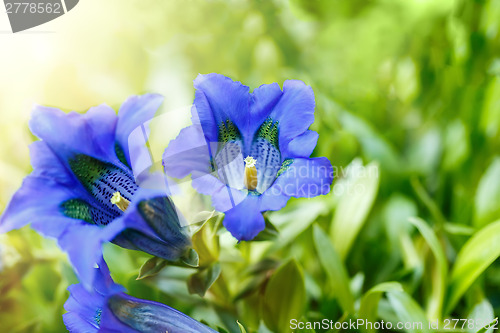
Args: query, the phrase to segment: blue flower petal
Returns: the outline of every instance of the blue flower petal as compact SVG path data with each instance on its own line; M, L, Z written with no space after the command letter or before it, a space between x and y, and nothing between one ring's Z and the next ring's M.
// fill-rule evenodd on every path
M248 134L251 138L260 126L270 115L274 108L277 104L283 95L283 93L278 83L273 83L271 84L262 85L254 90L251 95L251 103L249 117L251 119L250 124L250 130Z
M275 195L279 193L289 197L314 197L320 195L324 195L329 193L331 184L333 180L333 169L331 164L327 158L323 157L317 158L295 158L291 164L283 170L274 183L268 190Z
M117 220L103 228L93 225L82 223L77 226L75 225L70 228L66 228L65 232L59 237L58 242L59 246L67 253L77 275L84 286L89 289L94 281L96 272L94 266L99 263L102 257L102 244L111 241L125 228L121 221Z
M57 190L62 191L68 194L72 193L74 198L82 198L89 202L94 202L95 198L89 194L80 181L75 176L69 167L67 161L61 159L57 155L49 146L46 141L35 141L30 146L30 158L33 171L30 176L47 179L49 182L53 180L61 186ZM37 188L32 189L36 192L41 192L42 197L46 193L48 189L55 189L55 184L49 183L46 190L41 183Z
M38 230L48 236L57 237L70 225L73 223L72 219L64 217L59 211L59 205L63 202L73 197L73 193L62 188L58 183L51 179L28 176L24 180L20 189L15 193L4 212L0 218L0 233L7 232L11 230L20 228L31 223L36 223L40 229Z
M311 155L313 151L316 146L317 142L319 136L317 132L311 130L307 130L306 132L296 137L290 141L286 150L283 154L284 158L304 157L307 158Z
M291 197L286 195L276 188L271 187L267 190L261 195L261 204L260 208L262 212L267 211L276 211L286 206L287 203L290 198Z
M223 185L216 191L212 193L212 203L215 209L221 212L225 212L233 208L238 205L246 199L248 195L248 191L235 189L225 185Z
M196 112L208 142L218 142L218 128L220 124L229 120L235 124L241 133L246 132L250 122L248 118L249 106L250 100L249 87L243 85L239 82L232 81L231 79L219 74L211 73L213 74L199 75L194 82L194 86L196 90L194 104L196 108Z
M305 132L314 121L314 113L315 105L314 94L312 88L306 85L301 81L291 80L286 80L283 85L283 94L275 106L270 114L271 120L279 122L279 141L280 151L286 151L288 144L292 139Z
M105 297L97 293L90 293L84 288L82 284L78 284L76 285L72 285L68 287L68 291L70 292L70 296L64 305L64 309L69 312L78 312L79 317L87 322L96 328L98 328L98 324L95 320L96 312L97 314L96 308L103 307L105 303Z
M210 172L210 155L209 148L205 139L201 126L195 124L181 130L178 136L170 142L163 155L163 164L165 171L169 176L181 179L185 177L189 174L196 171L203 174Z
M265 222L261 212L261 205L260 198L255 195L249 195L242 202L233 208L225 212L225 216L223 223L226 228L233 236L239 240L245 240L247 241L252 239L261 231L265 229Z
M212 195L220 190L221 188L227 186L212 174L208 173L198 173L194 172L192 176L192 185L194 189L198 192L202 194L208 195Z
M163 155L163 163L166 174L174 178L182 179L191 173L192 185L200 194L211 195L219 190L226 185L217 178L218 173L216 170L212 170L210 152L216 150L217 143L207 144L203 131L200 125L196 123L181 130L178 136L170 142Z
M65 325L69 332L74 333L93 333L98 332L98 328L91 324L87 321L82 318L77 313L73 312L63 314L63 321Z
M30 119L29 124L32 133L44 141L51 150L58 156L61 161L66 162L71 157L78 153L113 162L119 163L115 153L115 130L117 121L117 117L114 110L104 104L90 109L84 114L73 112L67 114L58 109L40 106L35 108Z
M103 257L101 257L96 269L95 267L96 272L93 287L97 293L105 296L112 293L116 293L125 291L124 287L115 283L112 278L110 272L109 268Z
M149 128L148 123L154 116L163 101L163 96L156 94L148 94L144 95L131 97L123 103L118 112L118 119L116 131L116 140L122 149L129 166L132 166L131 156L140 156L144 148L144 141L142 140L134 140L135 136L131 136L132 132L136 129L144 130L145 136L144 140L146 141L149 134ZM141 124L145 127L140 128Z
M30 151L30 159L33 170L31 176L52 179L63 185L79 189L81 188L79 183L67 167L59 160L57 156L44 141L36 141L29 145Z

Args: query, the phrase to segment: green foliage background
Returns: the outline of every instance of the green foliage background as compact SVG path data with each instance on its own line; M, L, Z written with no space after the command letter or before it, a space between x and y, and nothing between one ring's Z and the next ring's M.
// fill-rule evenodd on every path
M238 321L250 332L290 332L289 320L319 321L325 318L336 321L360 318L389 321L442 321L447 318L480 318L489 323L500 310L500 43L500 0L261 0L153 0L85 0L66 16L44 26L54 34L2 35L0 122L0 207L4 207L30 169L27 144L35 139L28 132L27 121L32 103L51 105L67 110L84 110L103 101L116 107L130 95L151 91L165 94L164 112L190 104L194 95L192 81L198 73L219 72L254 88L264 84L298 78L313 87L316 97L316 121L312 128L321 134L314 156L327 156L335 167L336 178L330 195L313 199L292 200L284 210L266 215L278 231L266 230L271 240L237 244L223 231L212 230L221 217L212 218L195 238L203 270L167 266L159 274L136 281L139 269L149 257L109 245L105 255L115 278L134 296L163 302L213 326L239 333ZM0 326L3 332L65 332L61 317L68 285L77 282L68 263L54 243L26 228L0 236ZM172 139L189 121L189 114L179 113L168 134ZM203 292L217 278L203 297L188 292L187 279L192 291ZM463 331L479 330L465 327Z

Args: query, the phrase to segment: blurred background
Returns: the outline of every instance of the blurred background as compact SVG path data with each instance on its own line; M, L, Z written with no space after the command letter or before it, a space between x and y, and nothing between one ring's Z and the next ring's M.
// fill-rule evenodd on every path
M500 0L175 0L83 0L67 15L22 33L11 34L6 14L0 14L0 213L30 170L28 144L35 140L26 126L34 103L81 111L103 102L117 108L128 96L152 91L166 96L161 112L175 112L174 122L152 130L168 142L191 120L186 108L194 98L193 79L200 73L218 72L256 89L260 84L301 79L313 88L316 98L316 120L312 128L321 134L314 156L327 156L335 167L336 177L331 195L311 200L292 200L286 209L267 216L280 232L273 241L235 244L225 232L220 235L222 273L204 297L189 294L185 281L194 272L170 266L157 276L135 281L140 265L149 257L109 245L105 252L115 278L135 296L164 302L214 326L238 333L236 318L251 332L290 332L286 323L267 317L261 313L286 308L285 317L308 321L328 318L337 322L363 313L376 319L418 321L452 318L480 318L490 322L500 310L500 229L496 223L500 213ZM3 332L65 332L61 317L69 283L77 283L70 266L53 241L42 238L28 228L0 236L0 326ZM274 293L265 286L280 285L278 273L290 269L298 274L294 286ZM272 303L283 294L300 295L286 303ZM367 310L366 297L374 297L374 308ZM160 155L165 145L153 143L153 150ZM316 247L326 240L326 253ZM462 331L478 331L466 326Z

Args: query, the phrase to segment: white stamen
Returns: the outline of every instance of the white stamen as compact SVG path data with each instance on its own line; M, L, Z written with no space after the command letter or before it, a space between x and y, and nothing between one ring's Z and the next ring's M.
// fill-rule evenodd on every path
M110 202L118 207L120 210L125 211L128 207L130 203L130 201L123 197L120 192L114 192L112 198L111 196Z
M245 164L245 167L248 168L254 167L256 164L257 160L255 159L251 156L247 156L244 160Z

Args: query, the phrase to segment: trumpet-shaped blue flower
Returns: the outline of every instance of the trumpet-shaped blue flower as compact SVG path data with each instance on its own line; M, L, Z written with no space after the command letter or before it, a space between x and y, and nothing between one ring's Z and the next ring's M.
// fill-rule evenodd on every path
M171 141L164 154L163 164L168 175L181 179L191 174L193 187L199 192L211 196L214 208L225 213L224 225L238 240L250 240L266 227L261 212L282 209L290 197L311 197L328 193L333 179L333 168L327 158L309 158L317 143L318 134L308 129L314 120L315 101L312 89L300 81L285 81L282 90L277 83L261 86L250 93L248 87L218 74L199 75L194 83L196 91L192 114L193 125L182 130L176 139Z
M61 248L66 251L81 281L87 286L91 284L95 264L102 255L101 248L103 242L111 241L125 248L144 251L169 260L175 260L185 254L190 244L190 240L181 224L180 216L164 190L147 189L139 187L134 176L132 156L141 155L136 151L143 146L128 138L132 131L153 117L162 100L157 94L129 98L121 107L117 116L113 109L104 105L92 108L84 114L73 112L67 114L57 109L45 107L36 107L29 124L31 130L41 141L34 142L30 147L33 172L25 178L21 187L14 196L0 219L0 232L5 232L31 223L32 227L46 236L57 238ZM141 127L146 133L148 128Z
M139 299L125 294L122 286L115 284L111 278L107 265L103 261L96 270L95 279L91 291L85 288L80 284L69 286L70 296L65 304L65 308L68 312L63 315L63 320L68 330L73 333L112 332L120 333L155 332L184 333L214 333L215 331L182 313L161 303Z

